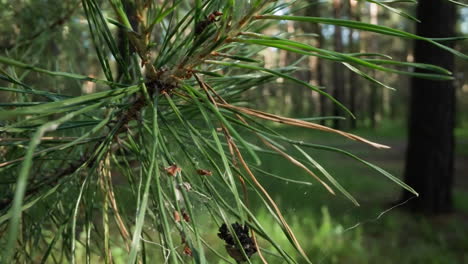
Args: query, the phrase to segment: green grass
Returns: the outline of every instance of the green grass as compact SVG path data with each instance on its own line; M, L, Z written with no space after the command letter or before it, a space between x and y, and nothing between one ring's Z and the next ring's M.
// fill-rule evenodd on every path
M414 216L398 208L389 211L382 215L400 195L401 188L378 173L350 159L335 153L314 150L307 153L322 164L361 203L361 207L356 207L342 195L332 196L309 176L280 157L267 154L262 156L264 170L299 181L310 181L311 186L287 182L267 176L260 176L261 182L276 199L307 252L316 263L466 263L468 259L468 227L465 223L468 212L468 197L466 193L467 186L459 185L455 186L455 206L457 213L437 218L426 218L422 216ZM405 132L401 123L386 123L376 130L360 129L352 132L365 137L369 135L371 139L391 145L393 150L375 150L361 144L323 133L296 129L278 128L282 133L299 140L330 145L342 148L360 156L399 177L403 176ZM257 213L263 223L272 223L268 228L282 244L286 244L279 230L276 230L270 215L263 209L258 209ZM464 132L457 129L458 143L466 140ZM457 145L457 154L459 158L467 158Z

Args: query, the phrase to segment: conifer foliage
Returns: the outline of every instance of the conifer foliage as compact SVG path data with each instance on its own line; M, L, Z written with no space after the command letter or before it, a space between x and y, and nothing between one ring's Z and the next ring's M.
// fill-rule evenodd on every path
M260 152L272 152L301 168L331 194L341 194L358 206L358 201L303 149L310 148L341 153L365 164L414 194L414 190L386 171L345 151L330 147L293 140L271 129L266 123L276 123L333 133L378 148L388 147L352 134L310 122L260 111L249 106L242 95L248 90L280 79L298 84L327 98L353 117L347 108L319 87L291 76L294 67L266 68L259 53L266 48L274 48L304 56L313 56L332 61L382 87L391 88L364 73L369 69L436 80L447 80L452 78L447 70L430 65L379 59L360 53L349 54L324 49L296 41L286 34L270 35L267 30L284 21L325 24L367 31L394 37L424 41L462 57L466 56L434 40L392 28L355 21L320 17L295 16L295 11L313 3L309 1L247 0L211 0L110 1L81 0L66 17L83 16L102 74L92 77L78 71L55 69L34 61L5 54L0 56L0 79L9 86L1 89L18 96L1 108L0 213L1 263L39 262L44 263L78 263L115 262L118 248L127 263L146 263L151 258L170 263L214 263L220 259L229 263L236 261L259 261L266 263L271 259L280 259L285 263L312 263L269 192L263 187L255 168L261 164ZM284 250L282 244L269 236L249 203L254 199L267 208L301 259L297 259ZM31 83L24 77L31 73L60 82L93 83L99 88L94 92L77 95ZM202 229L207 221L216 227L211 230ZM208 233L219 241L216 246L209 240ZM408 70L408 67L424 69L424 72ZM222 248L223 241L216 237L217 232L227 244ZM265 255L265 247L275 254ZM286 147L298 149L290 154Z

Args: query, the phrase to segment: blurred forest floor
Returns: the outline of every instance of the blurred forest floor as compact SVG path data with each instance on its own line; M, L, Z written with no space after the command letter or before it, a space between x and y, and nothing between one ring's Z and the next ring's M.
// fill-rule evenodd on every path
M268 176L261 177L262 182L279 203L307 251L312 257L315 263L420 263L468 263L468 165L468 125L456 130L456 172L454 188L455 213L436 217L408 214L401 205L394 207L393 203L399 199L402 189L375 171L345 156L336 153L314 150L307 151L314 158L349 191L359 202L362 206L356 207L341 194L333 196L328 193L310 177L278 156L266 155L262 168L271 173L297 180L312 182L313 186L301 185L274 179ZM377 130L361 129L351 132L377 142L391 146L389 150L377 150L365 145L324 133L290 128L279 128L283 133L296 139L312 143L328 145L348 151L380 167L401 178L403 174L406 143L406 133L404 123L383 123ZM281 230L270 230L279 234Z

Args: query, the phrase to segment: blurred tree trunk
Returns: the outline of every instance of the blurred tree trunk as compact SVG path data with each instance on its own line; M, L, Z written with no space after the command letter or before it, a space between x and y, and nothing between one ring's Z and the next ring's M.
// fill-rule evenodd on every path
M315 67L316 71L315 73L316 83L317 86L322 87L324 86L323 75L323 67L322 60L317 58ZM319 95L320 105L320 116L324 117L327 116L327 111L326 98L327 97ZM317 48L321 48L323 41L323 36L321 32L321 28L319 25L319 36L317 42ZM325 125L326 120L323 119L319 122L323 125Z
M370 105L369 107L370 98L371 82L361 79L360 86L360 91L359 96L356 97L356 105L358 113L359 112L363 114L356 121L358 127L360 122L362 126L369 126L370 114ZM364 53L369 52L371 47L372 47L370 39L372 37L370 32L364 31L359 31L359 52ZM357 9L359 9L359 18L362 20L366 20L368 11L366 10L367 5L362 5L359 1L358 4ZM366 73L372 74L371 69Z
M281 85L284 87L281 89L279 89L274 93L276 98L278 98L278 100L274 106L276 113L284 113L290 111L291 107L291 91L295 90L297 87L296 83L292 83L290 87L288 82L288 86L284 86L284 80L281 80ZM278 62L279 67L284 67L288 66L290 61L288 60L289 56L293 54L294 53L290 53L285 50L280 50L279 53L279 64ZM288 23L290 22L292 21L288 21Z
M316 58L315 63L315 75L316 85L320 87L324 86L323 74L324 76L323 67L323 62L320 58ZM317 48L322 48L324 42L324 38L322 32L322 28L320 24L313 24L311 25L316 25L315 31L318 35L316 45ZM325 96L319 96L320 106L320 116L324 117L328 115L327 106L327 100ZM327 120L321 120L321 125L325 125L326 121ZM319 14L316 15L319 16Z
M333 96L339 101L343 103L345 98L344 78L342 65L338 63L333 63ZM343 48L342 29L340 26L334 26L334 50L337 52L343 52ZM341 0L333 0L333 14L335 18L340 19L343 7ZM333 115L338 116L343 115L343 111L339 107L338 105L334 104L333 107ZM342 129L343 124L341 120L337 119L333 119L333 127L337 129Z
M350 111L354 114L357 115L356 95L357 91L358 80L356 75L351 73L349 76L349 95L348 93ZM352 20L360 21L359 9L359 5L358 1L354 0L349 0L348 5L348 17ZM350 53L359 52L360 48L359 45L360 41L355 42L353 36L355 32L351 27L349 30L349 36L348 40L349 50ZM349 125L351 129L357 128L357 119L354 118L350 118L350 123Z
M411 200L409 205L412 210L432 214L448 213L453 209L452 192L454 165L454 141L455 89L452 81L439 82L413 78L411 85L411 90L409 124L409 136L405 172L405 181L420 194L420 198ZM449 37L455 35L456 10L453 4L445 0L426 0L418 2L417 17L423 22L417 24L417 34L426 37ZM440 66L452 71L454 67L454 60L453 55L428 43L416 40L414 48L415 61L421 63L428 63ZM412 196L409 192L403 192L403 201Z
M288 91L290 95L291 101L291 108L292 116L297 117L305 115L305 105L311 103L305 101L306 93L311 91L301 85L298 85L294 83L288 83ZM305 82L309 82L309 71L303 69L307 69L307 60L303 60L296 65L302 69L294 72L292 75L296 78ZM296 53L288 52L286 55L286 60L285 65L295 65L302 56ZM292 21L287 21L287 32L294 35L301 31L300 23L296 23Z
M370 91L370 98L369 106L370 122L371 128L375 129L377 126L378 107L379 95L380 87L376 87L375 84L371 84ZM370 4L370 24L378 24L378 6L375 4ZM379 49L377 39L369 38L371 52L377 52ZM372 77L376 77L376 71L373 69L371 73Z
M309 61L310 69L310 79L312 80L312 84L319 87L324 87L323 74L323 69L322 60L316 57L310 57L310 63ZM305 33L313 33L317 34L313 45L318 48L323 48L324 39L321 31L322 29L321 25L317 23L301 23L302 28ZM311 4L306 8L304 16L320 17L320 5L316 4ZM327 116L327 101L325 96L318 95L318 101L319 105L318 108L320 116ZM309 107L309 115L317 114L312 110L316 109L313 107ZM322 120L319 122L323 125L325 125L326 120Z

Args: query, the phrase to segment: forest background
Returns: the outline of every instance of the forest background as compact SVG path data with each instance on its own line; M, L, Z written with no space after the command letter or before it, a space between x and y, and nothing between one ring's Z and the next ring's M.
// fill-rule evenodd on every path
M264 153L261 179L282 210L302 245L317 263L464 263L468 261L468 132L468 62L457 58L453 72L456 97L455 142L455 161L454 182L450 187L453 191L453 211L441 214L416 214L411 210L404 210L405 204L413 200L400 200L403 191L401 187L376 175L374 171L348 158L329 152L310 151L319 163L356 197L360 204L357 208L344 197L332 197L300 169L272 154ZM396 90L382 88L333 62L313 57L307 57L270 47L260 51L255 58L264 62L264 68L290 67L297 70L291 75L305 82L322 87L351 110L357 118L351 118L328 99L281 77L268 84L256 86L242 94L242 99L256 109L285 116L308 120L356 134L392 147L388 150L378 150L329 134L276 124L270 126L296 140L328 145L351 152L403 179L407 141L411 83L410 77L372 70L365 73ZM0 55L28 61L50 70L77 72L97 79L106 75L100 68L86 18L80 3L73 1L17 1L13 4L3 0L0 5ZM276 25L269 27L265 34L283 36L318 47L352 54L360 52L385 54L398 61L414 61L413 42L405 39L394 38L332 25L307 24L294 21L282 21ZM375 3L351 1L318 1L294 11L296 15L348 19L383 25L409 32L416 32L416 22ZM6 66L3 71L37 87L52 87L47 91L74 96L96 93L104 89L92 82L78 82L68 79L46 79L34 72L16 72ZM0 94L0 106L8 110L33 105L20 99L17 94L4 90ZM457 8L455 31L457 36L466 36L468 32L468 8L460 4ZM259 205L256 214L276 240L285 241L286 237L277 229L267 211ZM392 7L412 15L416 14L416 6L408 3L394 3ZM122 248L112 248L114 262L120 263L126 254ZM453 48L468 55L467 41L455 41ZM86 258L84 247L77 247L77 260ZM116 26L111 28L117 40L124 38ZM102 13L112 13L111 5L102 4ZM215 244L219 240L213 233L206 241ZM0 177L4 184L10 184L9 177ZM0 80L1 87L9 87L7 81ZM205 230L213 229L212 223L206 223ZM118 71L115 59L110 67ZM282 174L296 181L281 179ZM3 141L4 145L12 143Z

